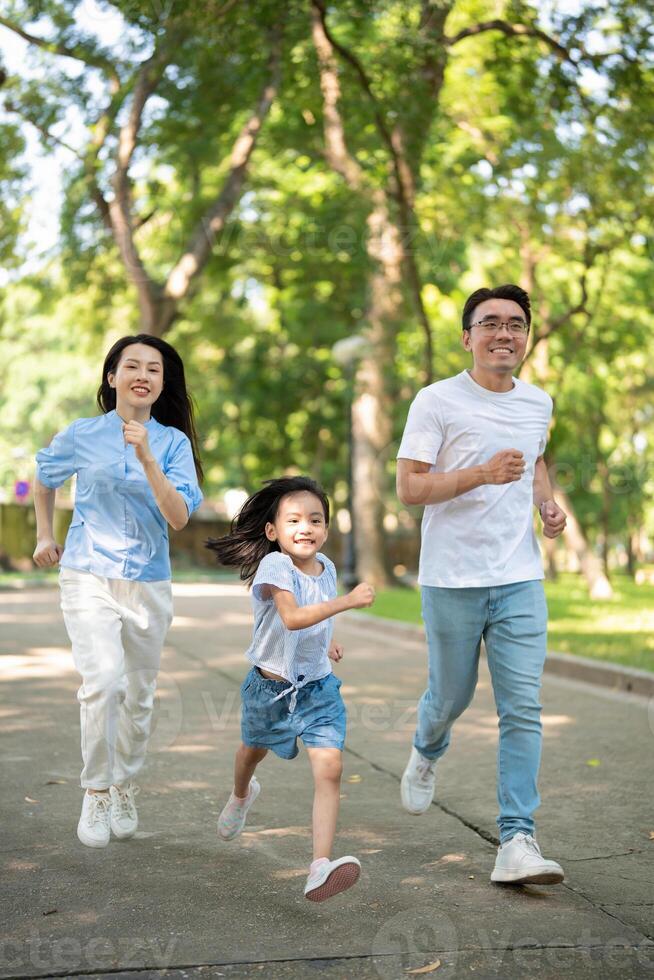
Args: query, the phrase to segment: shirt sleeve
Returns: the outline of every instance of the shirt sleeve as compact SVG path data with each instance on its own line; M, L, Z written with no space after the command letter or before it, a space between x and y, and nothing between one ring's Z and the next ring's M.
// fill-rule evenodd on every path
M427 389L422 389L416 396L410 407L403 435L397 457L411 459L427 463L434 464L443 441L443 429L437 397Z
M36 474L37 478L42 485L52 489L58 488L66 482L77 470L75 450L74 422L54 437L48 447L39 450L36 456L37 467Z
M184 498L189 516L194 512L203 500L203 495L198 484L191 444L186 434L181 434L181 439L174 447L170 457L166 460L163 471L165 476L172 484L180 495Z
M261 560L252 585L252 592L256 599L263 601L266 597L262 596L263 587L272 585L295 594L295 584L291 560L285 555L280 552L271 552Z
M337 580L337 571L333 562L325 555L320 555L323 561L327 570L327 576L329 588L329 594L330 598L335 598L337 595L337 589L338 585Z

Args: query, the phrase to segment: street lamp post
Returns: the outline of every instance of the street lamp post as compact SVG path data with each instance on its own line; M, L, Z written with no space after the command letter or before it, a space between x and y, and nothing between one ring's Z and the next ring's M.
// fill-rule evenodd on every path
M365 338L360 335L353 335L335 343L332 348L332 354L335 362L342 368L347 380L347 398L346 402L347 414L348 451L347 466L347 506L349 514L350 526L345 538L344 563L342 578L346 588L351 589L358 583L354 504L354 445L353 410L355 375L357 363L367 345Z

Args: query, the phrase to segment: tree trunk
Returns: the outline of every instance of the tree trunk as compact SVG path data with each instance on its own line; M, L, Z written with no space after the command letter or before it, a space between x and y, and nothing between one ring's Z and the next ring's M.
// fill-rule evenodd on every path
M385 511L384 501L387 484L386 466L388 449L392 439L392 409L386 378L394 363L395 335L402 316L403 299L401 286L403 253L399 229L390 219L385 195L378 193L368 221L367 251L376 266L371 278L367 314L369 350L358 365L352 414L354 443L353 452L353 505L356 521L357 576L378 588L389 584L389 574L386 565L383 522Z
M594 553L577 519L571 502L567 494L560 490L555 490L555 500L567 514L567 523L564 536L566 542L576 554L580 564L581 570L588 584L591 599L611 599L613 595L613 589L603 569L601 560Z
M545 560L545 568L546 578L550 581L556 581L558 577L558 570L556 558L557 544L557 539L543 537L542 543Z

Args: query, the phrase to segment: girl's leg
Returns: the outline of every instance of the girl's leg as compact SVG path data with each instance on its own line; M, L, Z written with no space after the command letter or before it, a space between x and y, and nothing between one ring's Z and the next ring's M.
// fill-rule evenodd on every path
M342 771L342 751L336 748L307 747L313 773L314 783L313 826L313 859L330 858L335 832L340 800L340 786Z
M257 766L263 759L269 750L254 746L246 746L242 742L236 754L234 772L234 797L241 800L247 797L251 779Z
M248 746L242 743L236 753L235 766L235 787L220 815L218 821L218 834L225 841L234 839L241 833L245 826L248 811L259 795L260 787L258 781L253 776L256 766L265 756L268 750L262 747Z

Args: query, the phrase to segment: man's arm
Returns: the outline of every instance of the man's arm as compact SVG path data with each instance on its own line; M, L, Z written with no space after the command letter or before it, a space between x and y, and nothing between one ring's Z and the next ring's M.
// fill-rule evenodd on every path
M397 462L396 491L401 502L406 505L424 505L440 503L459 496L485 484L503 484L520 480L525 468L524 456L519 450L507 449L497 453L486 463L445 473L430 473L430 464L416 460L400 458Z
M543 455L536 460L534 475L533 494L534 505L538 508L543 524L543 535L549 538L554 538L561 534L566 525L566 513L554 502L554 493L549 476L548 470Z

